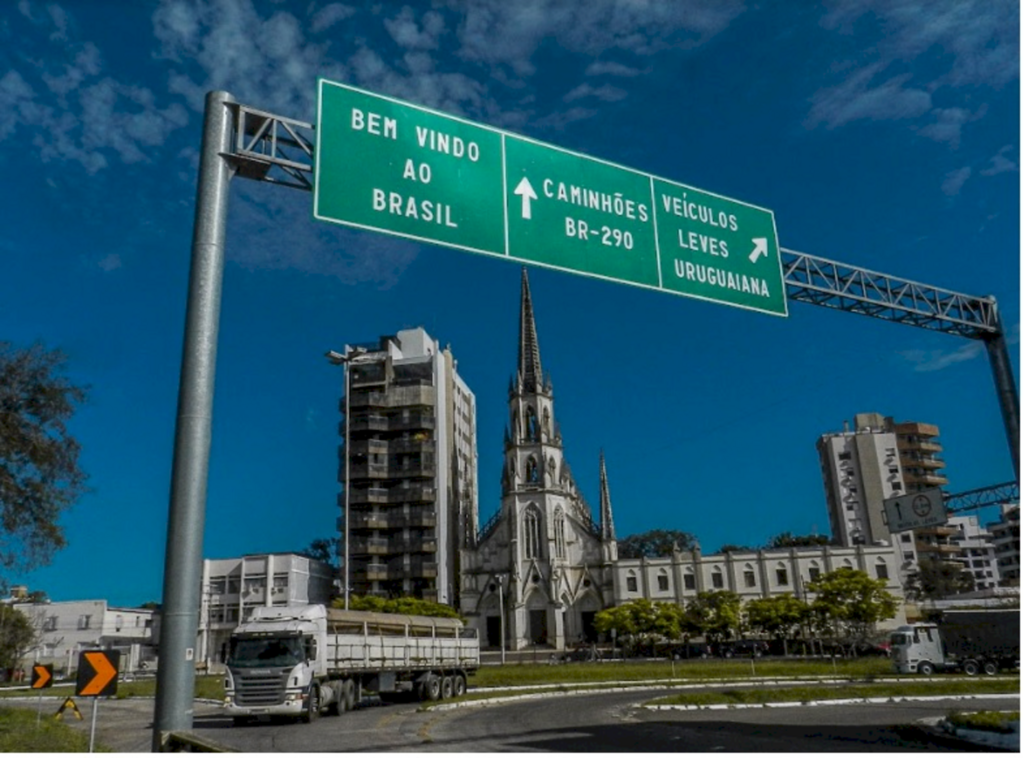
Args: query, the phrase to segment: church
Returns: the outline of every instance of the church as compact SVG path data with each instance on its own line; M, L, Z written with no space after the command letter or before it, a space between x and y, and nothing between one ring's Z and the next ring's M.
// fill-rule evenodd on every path
M906 623L898 557L893 545L881 543L872 546L793 548L703 555L698 547L657 558L619 559L607 473L603 453L600 460L599 521L577 487L564 452L550 376L544 375L526 268L522 272L517 370L509 385L500 509L477 533L466 527L462 535L459 611L478 632L484 647L499 647L503 633L509 650L544 644L560 650L598 637L593 623L597 611L639 598L684 604L701 592L719 590L735 591L743 601L787 593L809 600L805 583L840 567L854 568L886 581L886 589L900 600L900 612L885 627Z

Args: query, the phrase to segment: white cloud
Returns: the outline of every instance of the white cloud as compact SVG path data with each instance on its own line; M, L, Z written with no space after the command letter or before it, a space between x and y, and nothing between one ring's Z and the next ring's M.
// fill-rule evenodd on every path
M585 72L586 76L596 76L607 75L627 77L633 77L643 73L640 69L632 67L619 63L607 61L596 61L588 66Z
M986 168L979 171L979 174L986 176L991 176L1006 172L1012 172L1019 171L1019 167L1017 163L1007 157L1007 154L1013 152L1014 145L1005 145L990 159L989 164Z
M114 253L110 253L99 261L97 265L104 271L109 272L118 269L122 267L122 261L120 255Z
M923 115L931 109L931 96L924 90L904 86L911 77L907 74L888 78L877 84L873 82L884 69L880 63L859 70L836 87L819 90L812 98L812 107L806 123L812 128L822 123L831 129L859 119L880 120L908 119Z
M564 96L563 99L566 102L571 102L575 100L592 97L605 102L612 102L624 99L628 94L625 90L609 85L604 85L597 87L585 83L578 86Z
M938 371L963 362L973 360L985 352L984 345L979 341L973 340L951 350L929 350L917 349L898 352L898 354L913 365L915 372L929 372Z
M957 195L966 181L968 180L972 173L971 167L966 166L947 173L941 185L942 192L946 195L951 197Z
M963 108L935 108L931 114L936 120L932 123L926 125L919 130L920 134L938 142L944 142L955 148L959 147L962 128L966 123L976 120L985 114L987 108L983 105L977 111L973 113Z
M445 28L444 20L441 14L434 11L429 11L422 16L422 27L417 24L413 10L405 6L397 17L383 20L385 27L397 44L403 48L418 49L424 50L435 49L439 46L439 39Z
M344 20L350 17L356 13L355 9L341 3L331 3L314 14L310 23L311 30L315 33L320 33L330 28L339 22Z

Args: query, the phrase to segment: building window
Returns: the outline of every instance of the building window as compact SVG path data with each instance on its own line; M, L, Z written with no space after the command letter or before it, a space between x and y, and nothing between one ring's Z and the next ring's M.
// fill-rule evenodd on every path
M724 587L724 581L723 576L720 570L717 569L712 572L712 586L716 589L720 589Z
M784 567L778 567L776 570L776 581L779 586L788 586L788 570Z
M662 574L657 577L658 583L658 587L659 591L665 592L669 590L669 586L668 575Z
M556 557L564 559L566 556L565 523L565 519L561 510L557 510L554 519Z
M817 581L820 577L821 574L819 566L810 566L808 572L810 582Z
M50 616L45 619L44 625L44 631L56 631L57 628L58 618L57 616Z
M524 538L526 558L540 558L540 520L539 515L536 510L531 508L527 512L524 521L524 527L525 533Z
M888 566L884 563L877 563L875 569L876 567L876 577L879 579L888 579L889 577Z
M911 552L904 552L903 555L905 561L912 561L913 559L913 553Z
M637 578L634 576L627 576L627 592L637 592Z
M684 588L687 590L695 590L696 588L695 576L691 573L684 574Z
M210 592L213 594L224 594L225 590L225 577L218 577L210 579Z
M90 628L91 622L91 614L84 614L79 616L77 628L80 630L86 630Z
M901 541L904 543L910 543L912 540L910 533L905 533L901 535Z
M540 474L536 459L532 456L527 460L526 469L526 479L528 483L539 483Z
M755 573L752 568L747 568L744 572L744 579L745 587L750 588L756 587L756 578Z

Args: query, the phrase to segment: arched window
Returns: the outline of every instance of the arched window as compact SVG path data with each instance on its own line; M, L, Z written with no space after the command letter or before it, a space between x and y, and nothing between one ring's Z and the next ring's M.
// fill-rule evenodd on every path
M525 558L540 558L540 544L541 534L540 513L533 507L529 507L524 518L524 536Z
M550 428L550 414L549 409L545 407L543 413L543 417L542 428L544 439L549 438L551 433Z
M527 411L527 436L529 440L535 441L539 440L539 433L537 417L533 408L528 406Z
M540 479L540 474L536 459L532 456L530 456L527 461L526 468L526 481L529 483L539 483Z
M657 580L658 588L659 592L667 592L669 589L669 578L667 570L661 568L658 573Z
M744 584L746 588L756 588L756 573L753 565L748 563L744 567Z
M560 508L555 511L554 520L555 550L557 558L564 559L566 556L565 519L562 511Z
M724 577L721 568L716 566L712 572L712 585L714 589L720 589L724 588Z

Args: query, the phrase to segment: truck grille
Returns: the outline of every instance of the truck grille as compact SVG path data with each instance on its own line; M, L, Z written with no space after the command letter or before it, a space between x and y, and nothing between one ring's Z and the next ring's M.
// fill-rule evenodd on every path
M249 670L232 670L235 686L235 703L240 706L265 706L283 704L285 696L285 690L289 669L282 670L276 669L267 670L263 669L253 669Z

